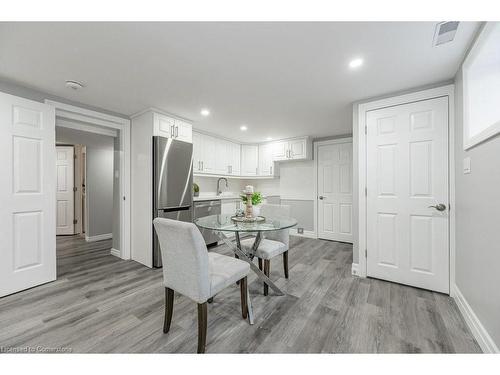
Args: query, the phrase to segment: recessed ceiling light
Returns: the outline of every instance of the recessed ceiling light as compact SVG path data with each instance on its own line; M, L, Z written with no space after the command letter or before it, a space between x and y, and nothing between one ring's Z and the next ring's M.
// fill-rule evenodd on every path
M271 137L267 137L266 140L269 141L273 140L273 138Z
M205 117L210 115L210 111L207 109L202 109L200 113L201 113L202 116L206 116Z
M363 59L359 58L355 58L349 62L349 66L351 69L355 69L363 65Z
M73 89L73 90L77 90L84 87L84 85L80 82L73 80L66 80L65 82L67 87Z
M240 130L242 131L246 131L248 129L246 125L242 125L241 127L240 125Z

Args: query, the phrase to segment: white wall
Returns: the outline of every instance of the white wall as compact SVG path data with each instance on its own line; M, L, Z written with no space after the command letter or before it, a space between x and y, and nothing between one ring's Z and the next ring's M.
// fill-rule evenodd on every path
M80 131L56 126L56 142L67 144L81 144L87 146L87 158L86 162L87 178L86 183L88 226L86 236L90 237L103 234L108 234L113 232L113 187L114 138L109 136L84 132ZM119 222L119 216L115 218Z
M455 282L458 288L497 346L500 347L500 296L498 289L500 282L500 135L495 137L466 151L463 150L463 84L460 70L456 75L455 100L455 130L456 190L456 241ZM471 174L463 174L463 160L466 156L471 158Z

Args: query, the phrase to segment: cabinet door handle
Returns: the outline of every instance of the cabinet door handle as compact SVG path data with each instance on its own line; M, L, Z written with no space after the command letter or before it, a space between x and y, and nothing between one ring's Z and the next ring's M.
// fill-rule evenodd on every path
M178 135L178 126L176 126L175 129L175 136L177 139Z
M272 175L272 168L274 167L270 166L270 175Z
M171 125L170 130L170 134L171 132L170 136L173 137L175 136L174 125Z
M204 161L202 161L201 164L202 168L202 172L204 169Z
M258 168L256 166L256 175L258 175Z
M290 158L293 158L293 152L291 148L289 151Z

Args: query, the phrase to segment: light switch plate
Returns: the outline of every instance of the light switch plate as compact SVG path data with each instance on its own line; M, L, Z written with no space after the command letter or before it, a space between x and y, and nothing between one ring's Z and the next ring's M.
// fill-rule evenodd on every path
M464 174L468 174L471 173L471 158L469 157L467 157L463 159L463 172Z

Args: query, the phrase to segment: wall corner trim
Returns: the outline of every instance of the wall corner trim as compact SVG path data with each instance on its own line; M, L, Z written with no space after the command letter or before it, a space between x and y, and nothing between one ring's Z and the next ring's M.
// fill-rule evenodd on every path
M474 312L462 293L459 289L455 283L452 287L452 295L467 325L484 353L500 353L499 349L485 328L482 324L477 316Z
M85 238L86 242L94 242L103 240L110 239L113 237L112 233L105 233L107 234L102 234L94 236L86 236Z
M359 276L358 271L359 273L359 263L354 263L353 261L351 269L351 273L353 276L357 276L357 277Z

